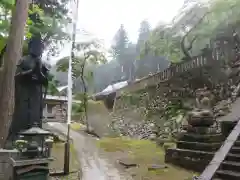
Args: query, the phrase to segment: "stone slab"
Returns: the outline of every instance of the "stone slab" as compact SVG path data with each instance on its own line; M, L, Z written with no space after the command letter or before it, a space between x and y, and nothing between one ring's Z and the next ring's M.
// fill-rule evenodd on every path
M12 150L0 149L0 180L8 180L12 178L13 172L13 167L10 162L10 158L17 158L19 154L20 153L16 150Z

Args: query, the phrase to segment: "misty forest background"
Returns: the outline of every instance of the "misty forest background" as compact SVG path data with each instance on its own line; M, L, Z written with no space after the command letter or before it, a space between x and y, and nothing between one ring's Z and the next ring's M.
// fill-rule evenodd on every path
M186 0L181 8L171 22L167 23L160 22L156 27L151 27L147 20L143 20L139 25L139 35L136 43L131 42L128 37L128 33L123 24L119 28L115 35L110 49L107 50L106 61L102 61L98 63L93 63L90 61L86 61L85 72L92 72L92 79L90 84L87 80L88 93L94 93L99 92L111 84L122 81L132 81L157 72L162 71L167 68L172 64L187 60L197 55L207 46L211 47L211 41L218 33L230 31L233 29L238 31L240 1L236 0L214 0L206 1ZM26 28L23 54L27 54L27 43L31 36L40 32L44 38L45 48L44 59L51 61L53 57L57 57L62 49L69 39L69 35L66 29L71 21L69 15L70 11L68 7L70 0L62 0L52 3L47 0L36 0L29 10L29 15ZM4 49L8 35L9 29L11 22L11 13L14 6L14 1L4 0L0 2L0 51ZM57 66L67 59L62 57L51 69L51 81L49 94L57 94L55 87L67 84L67 72L60 72L63 70ZM80 77L75 77L73 92L83 92L83 87L82 82ZM39 19L35 20L30 17L35 13L39 13ZM87 30L81 29L85 36L89 36ZM78 49L78 51L83 51L83 49Z

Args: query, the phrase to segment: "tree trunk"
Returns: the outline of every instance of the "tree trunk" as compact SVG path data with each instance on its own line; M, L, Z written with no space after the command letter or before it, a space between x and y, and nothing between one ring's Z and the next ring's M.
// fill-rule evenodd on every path
M28 0L19 0L16 2L16 6L13 11L10 30L8 39L7 44L6 52L4 56L4 65L2 71L2 80L1 84L5 86L1 86L0 103L0 119L1 123L0 134L0 148L3 148L8 134L9 128L12 118L14 107L14 89L15 91L14 79L16 68L17 61L21 58L23 42L25 25L27 19L28 13L28 8L29 4ZM18 120L21 121L21 119Z

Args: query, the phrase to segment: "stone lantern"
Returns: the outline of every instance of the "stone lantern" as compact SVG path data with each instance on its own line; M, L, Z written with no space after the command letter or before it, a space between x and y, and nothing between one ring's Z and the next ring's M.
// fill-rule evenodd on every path
M19 133L18 134L18 139L14 142L15 148L19 151L19 155L18 156L14 158L10 158L10 166L12 167L12 171L11 169L13 179L19 179L23 180L32 179L46 180L49 179L49 164L52 160L52 158L50 158L50 152L51 146L53 142L49 137L51 136L51 132L40 129L36 123L32 128L26 130Z
M50 153L53 141L52 139L48 139L51 137L51 133L40 128L35 124L33 127L27 130L23 131L19 133L19 139L15 141L15 145L18 150L20 151L20 157L24 159L25 158L29 159L34 158L48 158L50 155Z

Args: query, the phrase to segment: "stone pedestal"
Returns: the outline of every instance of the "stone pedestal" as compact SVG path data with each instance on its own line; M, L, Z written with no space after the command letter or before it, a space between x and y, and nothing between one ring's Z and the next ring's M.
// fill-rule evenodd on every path
M39 180L48 180L49 178L49 167L48 167L51 160L50 158L33 159L25 160L18 159L16 160L12 158L10 158L10 162L13 170L13 179L30 180L30 179Z
M16 150L12 150L0 149L0 180L9 180L22 179L22 180L26 179L43 180L47 180L49 176L49 166L48 168L49 162L53 160L50 158L28 159L28 160L24 159L21 159L20 153Z
M184 127L184 131L182 133L179 137L177 143L177 149L169 149L166 151L165 162L174 164L178 165L184 168L198 172L202 172L206 166L211 160L215 152L219 149L221 145L223 140L222 138L222 134L216 132L213 127L214 123L215 123L213 114L210 110L204 109L196 109L189 113L188 120L188 125Z
M10 162L10 158L17 158L19 156L19 152L16 150L12 150L0 149L0 180L13 180L13 168Z

